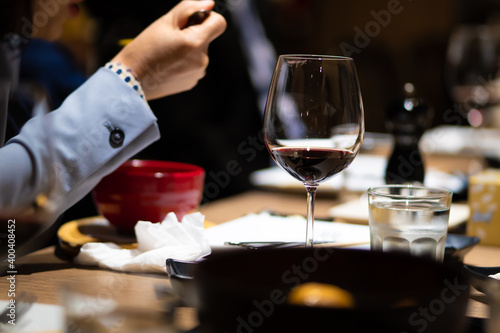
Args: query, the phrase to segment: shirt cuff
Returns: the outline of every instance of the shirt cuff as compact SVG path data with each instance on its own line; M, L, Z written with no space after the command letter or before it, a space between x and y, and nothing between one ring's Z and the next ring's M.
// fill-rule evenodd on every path
M140 83L135 76L130 68L120 63L116 62L108 62L104 67L110 70L116 74L128 85L135 91L137 92L142 99L145 99L144 94L142 87Z

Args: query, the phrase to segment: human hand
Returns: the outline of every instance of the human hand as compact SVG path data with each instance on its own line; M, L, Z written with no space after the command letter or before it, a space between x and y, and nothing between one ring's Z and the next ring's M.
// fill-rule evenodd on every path
M111 61L119 62L132 69L142 86L146 99L150 100L174 94L192 89L204 75L209 62L208 49L209 43L223 33L226 27L226 20L219 14L212 11L202 24L190 26L184 29L190 15L199 10L211 10L214 6L214 1L207 0L199 1L182 1L166 14L151 24L117 54Z

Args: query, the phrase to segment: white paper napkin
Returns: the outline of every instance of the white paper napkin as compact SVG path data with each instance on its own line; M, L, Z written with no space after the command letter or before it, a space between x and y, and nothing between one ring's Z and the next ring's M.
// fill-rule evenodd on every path
M164 272L166 259L170 258L182 260L196 260L211 253L211 248L205 235L204 222L204 216L200 213L193 213L183 217L182 222L178 221L175 213L169 213L161 223L153 223L140 220L135 227L135 232L138 243L138 249L124 249L113 243L88 243L83 245L78 255L75 259L76 263L84 265L92 265L119 271L134 272Z
M28 311L14 321L15 325L10 326L7 324L6 328L11 328L13 332L46 332L44 333L53 332L58 332L62 333L64 328L64 310L62 306L49 304L34 303ZM0 300L0 307L3 311L9 304L9 301Z

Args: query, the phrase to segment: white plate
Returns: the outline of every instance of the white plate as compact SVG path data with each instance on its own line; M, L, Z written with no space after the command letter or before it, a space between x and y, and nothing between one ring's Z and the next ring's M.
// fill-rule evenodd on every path
M210 246L223 246L225 242L304 242L306 235L306 219L301 216L290 216L284 217L271 215L268 213L261 213L257 214L249 214L237 219L220 224L207 229L205 234L208 239ZM362 243L369 243L370 239L369 230L368 226L352 224L322 221L315 221L314 226L314 242Z
M383 178L387 161L385 157L376 155L359 154L347 169L319 185L319 191L336 193L344 189L354 192L360 192L365 191L368 187L382 185L384 182ZM285 171L276 166L256 171L252 173L250 179L253 185L261 187L271 188L283 190L297 190L304 191L304 185Z

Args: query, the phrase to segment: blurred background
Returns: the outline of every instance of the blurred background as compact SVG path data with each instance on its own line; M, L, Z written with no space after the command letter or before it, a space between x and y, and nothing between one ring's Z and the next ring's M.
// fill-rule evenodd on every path
M307 53L351 56L356 62L364 101L366 130L375 133L387 133L385 121L388 106L403 97L403 84L413 82L415 93L433 110L429 128L445 125L458 125L477 128L496 127L496 122L484 110L495 104L493 92L480 101L472 97L459 99L456 88L481 86L488 94L490 85L495 85L498 60L493 56L497 50L495 30L500 9L500 0L383 0L361 1L289 0L216 0L216 11L225 16L228 22L228 30L212 43L209 50L210 62L206 75L192 91L149 102L158 119L162 138L136 157L140 158L172 160L197 164L205 168L207 174L204 203L245 191L252 187L249 177L252 172L270 166L271 162L261 138L262 112L272 69L277 55L285 53ZM59 86L74 87L114 56L126 42L178 2L149 0L131 4L115 0L102 1L86 0L82 5L82 16L68 24L62 39L51 46L68 62L66 77L74 77L71 84L46 80L54 108L69 92ZM449 51L452 38L457 29L470 25L486 25L492 28L489 34L481 32L473 49L478 53L483 47L489 54L471 54L469 58L463 59ZM481 44L487 36L487 47ZM470 76L480 82L469 82ZM23 64L30 66L28 57Z

